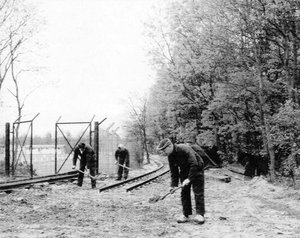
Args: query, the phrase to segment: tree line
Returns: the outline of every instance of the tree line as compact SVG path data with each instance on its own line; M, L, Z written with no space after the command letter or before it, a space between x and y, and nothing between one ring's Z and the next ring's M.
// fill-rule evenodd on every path
M172 1L166 4L165 11L161 11L150 21L146 24L146 33L151 43L149 54L153 65L157 73L157 80L151 89L147 104L147 121L144 125L147 129L148 144L153 144L163 138L172 137L177 142L191 141L210 148L216 148L223 163L230 163L250 155L266 162L269 176L273 181L277 172L291 172L296 166L296 156L300 147L300 110L299 106L300 68L299 56L300 38L300 2L296 0L188 0L184 1Z

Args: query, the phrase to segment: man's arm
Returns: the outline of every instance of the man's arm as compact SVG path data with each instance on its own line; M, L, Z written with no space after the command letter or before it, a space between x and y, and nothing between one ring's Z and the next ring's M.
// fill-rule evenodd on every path
M179 182L179 170L178 166L173 163L175 162L173 162L171 157L169 156L168 158L170 171L171 175L171 187L177 187Z
M115 157L116 161L118 161L119 151L120 150L116 150L115 153Z

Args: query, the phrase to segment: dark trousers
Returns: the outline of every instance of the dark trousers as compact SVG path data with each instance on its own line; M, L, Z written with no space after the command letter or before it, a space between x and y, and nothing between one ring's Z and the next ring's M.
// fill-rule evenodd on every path
M121 166L120 165L122 165L128 167L129 167L129 162L128 158L127 160L124 158L119 158L118 161L119 165L120 164L118 167L118 179L121 179L123 175L124 179L127 179L129 171L128 169Z
M193 182L186 186L182 188L181 193L181 199L183 210L183 215L188 216L192 214L191 192L191 187L192 186L195 198L196 215L197 214L199 214L203 216L205 212L204 189L204 170L202 174L203 175L198 175Z
M81 159L80 164L80 170L84 172L86 167L87 161L85 159ZM78 177L78 186L82 186L84 175L84 173L79 172ZM94 177L95 177L96 173L96 171L95 166L91 166L90 171L90 175ZM96 180L91 178L91 187L94 188L96 187Z

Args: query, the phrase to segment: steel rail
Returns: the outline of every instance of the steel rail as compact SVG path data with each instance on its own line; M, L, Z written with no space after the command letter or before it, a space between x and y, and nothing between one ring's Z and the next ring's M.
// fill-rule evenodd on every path
M51 175L47 176L30 178L31 179L26 179L13 181L5 182L0 183L0 191L4 191L11 190L17 188L25 187L33 184L49 182L53 182L61 180L76 178L77 178L78 174L78 172L76 171L72 171L67 173L61 174Z
M165 170L167 171L164 171L157 175L148 179L137 183L127 188L126 187L126 192L128 192L132 190L142 186L155 180L159 177L160 177L169 172L171 171L169 170Z
M43 183L48 182L52 182L69 179L76 178L78 177L78 171L71 171L66 173L46 176L29 178L25 179L21 179L13 181L4 182L0 182L0 191L9 191L18 188L27 187L33 184ZM164 164L156 162L159 166L159 167L151 171L141 175L119 182L103 187L100 188L99 191L100 192L107 190L126 184L128 184L134 181L145 177L155 173L156 172L160 170L164 167ZM126 191L129 191L135 188L147 183L168 172L170 171L168 170L167 170L151 178L141 182L139 186L137 185L133 185L134 188L130 188Z
M171 171L168 169L155 176L143 181L139 182L138 182L135 184L126 188L127 193L128 192L132 190L140 187L157 179L157 178L162 176ZM231 181L231 178L229 176L225 176L225 177L216 178L219 180L227 183ZM234 173L237 173L242 175L246 177L248 177L244 175L244 173L229 168L228 170Z
M152 174L158 171L164 167L164 165L163 164L159 164L161 165L157 168L149 172L132 178L119 182L109 185L106 186L99 189L99 193L103 191L111 189L122 185L127 184L136 180L140 179L144 177Z

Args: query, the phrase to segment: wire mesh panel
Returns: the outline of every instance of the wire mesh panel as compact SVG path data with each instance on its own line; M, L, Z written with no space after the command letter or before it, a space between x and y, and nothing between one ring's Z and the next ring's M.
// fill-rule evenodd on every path
M35 173L32 166L32 160L33 156L32 151L32 130L33 126L31 121L26 122L22 123L14 123L13 126L12 152L12 158L11 162L12 172L13 176L19 176L24 177L33 176L36 174Z
M33 154L33 168L35 172L35 175L40 176L51 175L55 174L55 159L54 155L55 151L55 145L51 144L52 145L40 145L34 144L32 152ZM59 165L63 163L68 153L67 147L63 144L59 144L58 146L57 144L57 160ZM65 163L60 172L61 173L67 172L71 170L72 166L72 160L70 159L65 162Z
M138 168L142 167L144 161L143 157L144 157L143 149L141 144L139 141L131 139L128 139L126 142L126 147L128 150L130 154L130 167L133 168Z
M55 140L55 173L60 173L65 170L69 170L72 166L72 157L75 147L81 142L91 145L92 138L91 125L92 121L88 122L62 122L56 123ZM61 140L66 146L66 151L65 149L66 154L58 154L58 144ZM72 137L70 131L74 132L77 130L78 135L76 137ZM62 136L58 137L58 132ZM62 161L61 159L64 155L64 159Z
M4 176L5 172L5 125L0 125L0 176Z
M99 170L101 173L105 173L109 175L112 175L116 173L116 168L115 159L114 155L118 145L119 144L121 143L121 138L115 133L111 133L105 130L101 129L99 129Z
M106 174L110 175L117 175L117 167L115 157L115 152L119 144L124 144L129 153L130 157L130 168L137 168L142 166L143 162L143 150L141 144L134 140L122 140L119 135L113 132L113 133L107 132L109 131L99 129L99 171Z

